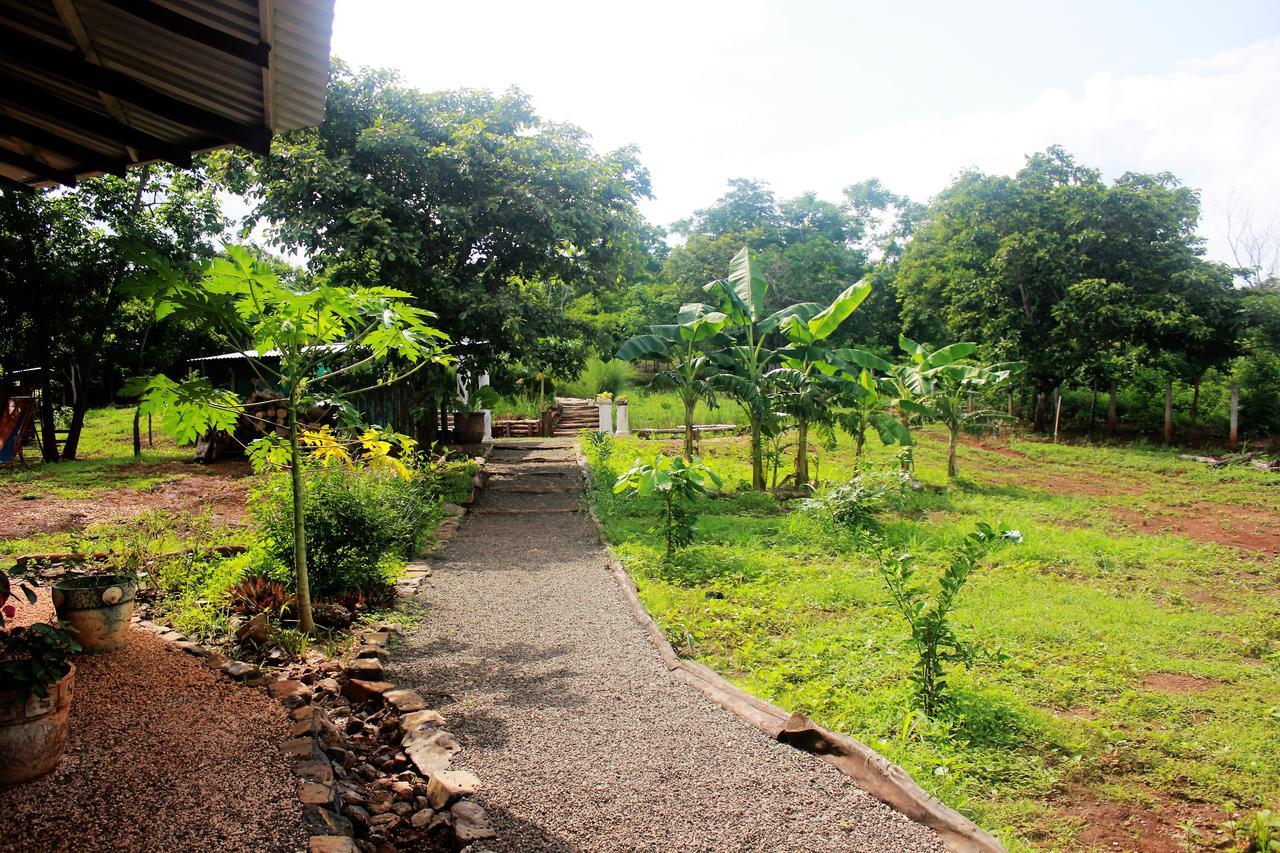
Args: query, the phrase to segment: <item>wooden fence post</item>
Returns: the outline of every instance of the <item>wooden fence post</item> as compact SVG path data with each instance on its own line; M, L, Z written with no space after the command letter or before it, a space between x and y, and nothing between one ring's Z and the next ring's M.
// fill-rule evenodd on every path
M1054 444L1058 442L1061 411L1062 405L1062 390L1060 385L1055 390L1055 413L1053 437Z

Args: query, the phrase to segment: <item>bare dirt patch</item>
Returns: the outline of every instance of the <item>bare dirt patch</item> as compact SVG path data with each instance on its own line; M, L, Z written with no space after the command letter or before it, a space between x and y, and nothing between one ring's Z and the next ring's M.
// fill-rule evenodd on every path
M1083 826L1074 840L1073 849L1099 849L1137 851L1141 853L1162 853L1186 849L1190 825L1202 840L1211 840L1228 816L1211 805L1183 800L1158 791L1145 790L1152 802L1122 802L1098 799L1089 790L1081 788L1070 792L1059 808L1060 814Z
M243 519L250 469L246 462L225 462L207 466L177 462L167 462L153 465L125 466L131 476L150 476L179 475L148 489L106 488L89 498L68 499L52 497L24 498L39 491L39 485L30 483L10 485L0 489L0 538L22 538L40 533L69 532L81 530L92 524L117 522L155 509L183 513L211 512L216 524L238 523Z
M1163 692L1185 694L1205 690L1221 685L1221 682L1209 678L1173 673L1156 673L1143 678L1143 684L1146 688Z
M1181 510L1178 516L1146 516L1127 507L1114 507L1111 512L1118 521L1141 533L1182 535L1195 541L1220 544L1273 557L1280 556L1280 513L1268 513L1239 506L1207 503L1199 503Z

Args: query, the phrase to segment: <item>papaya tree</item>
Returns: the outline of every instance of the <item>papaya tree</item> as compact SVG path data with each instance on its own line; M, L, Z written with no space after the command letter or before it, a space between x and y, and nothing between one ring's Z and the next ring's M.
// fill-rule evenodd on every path
M651 359L665 363L667 367L655 374L651 383L654 388L674 391L682 402L684 435L683 456L686 461L693 460L694 444L694 413L699 400L712 407L715 403L714 390L709 380L712 370L711 353L732 342L721 332L728 321L727 315L702 304L692 303L682 306L673 325L650 326L648 333L635 336L623 343L616 353L616 358L629 361Z
M164 298L157 303L157 316L181 315L203 321L217 339L244 358L260 383L275 390L278 398L246 405L236 394L194 374L178 382L160 374L147 380L142 403L143 414L160 413L163 428L181 442L191 442L213 430L232 430L241 418L261 421L257 413L263 405L286 409L287 437L271 431L246 448L256 465L287 469L291 476L295 589L300 630L313 631L306 554L304 456L299 419L314 408L329 407L356 421L358 417L346 398L402 379L427 365L449 363L446 335L428 324L434 315L413 304L409 294L386 287L338 287L325 282L286 282L244 248L230 246L223 256L206 265L200 279L194 283L182 276L173 277ZM352 445L371 440L367 432Z

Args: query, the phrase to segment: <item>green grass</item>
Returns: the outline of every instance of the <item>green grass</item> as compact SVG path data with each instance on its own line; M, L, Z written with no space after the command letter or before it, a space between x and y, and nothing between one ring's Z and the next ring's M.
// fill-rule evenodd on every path
M1229 541L1242 514L1280 536L1280 482L1276 475L1244 468L1210 469L1159 448L1050 444L1025 437L965 443L960 456L962 478L946 487L943 436L926 431L917 448L918 477L927 485L901 511L884 516L888 540L918 556L923 573L937 572L954 544L979 520L1020 529L1025 542L996 549L965 587L955 622L961 635L1008 655L1006 662L950 671L951 697L944 711L928 721L913 710L906 625L891 607L873 561L848 535L769 496L744 492L749 473L744 439L708 439L702 457L725 480L726 496L703 502L698 543L664 565L650 505L615 498L599 487L593 495L617 552L640 585L642 599L677 649L721 672L752 692L863 740L908 770L926 788L997 834L1010 848L1074 849L1083 824L1070 803L1135 802L1166 817L1169 828L1194 817L1206 842L1230 812L1280 806L1280 579L1280 561L1221 544L1143 529L1140 521L1216 520L1218 538ZM821 453L820 475L829 483L849 478L854 463L847 436L838 451ZM676 444L620 439L611 464L620 470L636 455ZM1207 678L1185 693L1150 687L1146 680L1161 673ZM872 457L887 462L892 452L876 446Z
M186 472L170 470L168 463L191 460L191 448L180 448L157 431L154 435L155 447L147 447L145 421L143 425L143 454L137 459L132 454L132 427L133 409L107 408L87 411L76 460L51 464L40 462L38 447L26 447L27 461L0 472L0 484L19 490L25 495L71 499L90 498L104 489L144 490L170 480L187 476Z

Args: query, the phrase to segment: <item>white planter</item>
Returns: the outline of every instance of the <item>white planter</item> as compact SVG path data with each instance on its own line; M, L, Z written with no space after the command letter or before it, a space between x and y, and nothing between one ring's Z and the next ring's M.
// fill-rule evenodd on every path
M492 411L487 409L483 410L484 418L484 441L489 442L493 440L492 429Z
M628 406L626 403L620 403L617 408L617 424L615 432L619 435L629 435Z
M613 430L612 423L612 400L598 401L599 409L598 431L602 433L611 434Z

